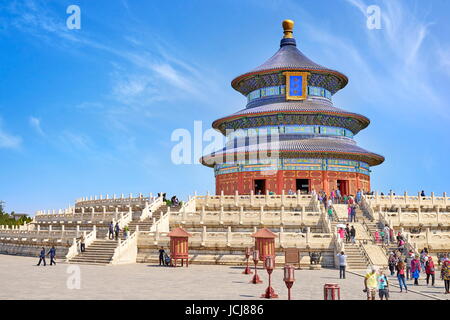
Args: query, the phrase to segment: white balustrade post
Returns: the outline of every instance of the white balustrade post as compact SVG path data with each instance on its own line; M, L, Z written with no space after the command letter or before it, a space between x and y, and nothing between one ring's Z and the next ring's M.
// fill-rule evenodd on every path
M435 197L434 192L431 192L431 195L432 205L436 204L435 203Z
M255 191L251 190L250 195L250 206L253 207L254 203L254 192Z
M284 215L285 209L284 205L281 206L280 217L280 224L283 225L284 225Z
M205 246L206 242L207 236L206 226L203 226L201 237L201 245L204 246Z
M284 205L285 205L285 192L283 188L281 195L281 204Z
M76 237L78 238L79 237L80 227L78 224L76 227Z
M284 248L285 247L283 242L284 240L284 227L281 226L280 228L279 237L279 244L281 248Z
M231 230L231 226L228 226L227 231L227 247L231 246L232 234Z
M244 212L243 214L244 209L242 205L240 206L239 215L239 224L242 225L243 223L243 218Z
M306 232L306 243L307 245L311 242L309 241L310 239L310 227L307 227Z
M264 225L264 206L260 206L260 220L259 218L260 222L260 225Z
M203 224L204 223L205 213L205 207L206 206L202 205L201 209L200 224Z
M221 224L225 223L223 221L224 210L223 206L220 207L219 218L219 223Z

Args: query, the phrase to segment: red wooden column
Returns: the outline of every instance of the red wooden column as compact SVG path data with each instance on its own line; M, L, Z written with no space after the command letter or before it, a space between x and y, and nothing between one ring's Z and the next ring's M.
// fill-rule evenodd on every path
M262 228L252 235L255 239L255 250L259 251L260 260L265 261L266 256L271 256L275 257L275 240L276 236L273 232L266 228Z
M167 235L170 237L170 244L171 260L175 262L174 265L172 261L172 266L176 267L177 261L180 258L183 267L183 261L186 260L186 267L188 267L188 238L192 236L182 228L177 228L173 230Z

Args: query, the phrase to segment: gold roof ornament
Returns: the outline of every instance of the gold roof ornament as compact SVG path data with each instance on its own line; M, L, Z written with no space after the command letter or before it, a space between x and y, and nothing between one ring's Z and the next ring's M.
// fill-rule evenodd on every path
M282 38L293 38L293 33L294 21L287 19L282 22L282 26L284 30L284 37Z

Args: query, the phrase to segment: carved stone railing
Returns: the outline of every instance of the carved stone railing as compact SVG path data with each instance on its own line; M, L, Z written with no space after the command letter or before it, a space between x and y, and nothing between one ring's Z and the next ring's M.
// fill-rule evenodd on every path
M138 231L131 234L127 239L123 241L119 238L118 245L114 251L113 258L112 256L111 264L118 264L135 263L137 255L137 244L139 233Z
M80 241L76 238L74 237L71 245L65 258L66 258L66 262L78 255L80 246ZM95 224L92 231L88 233L85 230L83 235L85 240L84 239L86 248L87 247L93 243L96 239L97 235Z
M447 194L444 192L442 196L435 196L433 192L428 196L424 197L420 196L419 192L417 196L408 196L406 191L403 196L390 194L381 196L378 192L374 195L364 195L371 206L375 206L385 204L391 204L420 205L441 205L446 206L450 204L450 197L447 197Z
M165 232L169 232L170 228L170 223L171 211L170 207L167 207L167 212L161 215L160 219L154 222L152 225L150 229L150 232L158 232L156 233Z
M160 196L150 203L146 202L145 208L142 211L142 213L140 217L140 221L142 221L148 218L152 218L153 212L155 212L158 208L164 204L162 195Z
M202 196L194 195L198 206L216 205L217 206L229 206L231 205L238 206L242 205L258 207L263 206L291 206L289 207L299 206L315 202L317 198L311 195L303 195L298 193L293 195L287 195L283 193L280 195L256 195L252 193L248 195L239 195L236 191L236 195L224 195L223 193L220 195L208 195Z
M121 205L125 205L144 206L146 202L151 203L156 198L151 194L146 197L141 194L134 198L131 192L127 198L122 194L120 198L115 195L111 198L107 194L104 199L103 195L91 197L86 197L77 199L75 203L75 207L98 205L114 206Z

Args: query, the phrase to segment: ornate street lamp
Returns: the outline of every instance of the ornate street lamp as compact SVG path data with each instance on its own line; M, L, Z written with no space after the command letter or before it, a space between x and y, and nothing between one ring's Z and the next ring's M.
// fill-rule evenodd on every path
M273 256L266 256L266 258L264 264L265 267L269 276L269 283L267 288L264 294L261 295L261 298L265 298L269 299L274 298L278 298L278 296L275 292L273 288L271 286L271 275L274 269L275 265L275 257Z
M249 283L257 284L262 282L259 277L257 273L257 264L259 260L259 252L258 250L254 250L253 253L253 259L255 267L255 272L252 281Z
M288 300L291 300L291 288L293 285L295 281L294 272L295 269L294 266L290 265L285 265L284 270L284 279L283 279L288 289Z
M247 247L245 250L246 266L245 271L244 269L243 274L252 274L252 272L249 267L249 258L252 253L251 248Z

